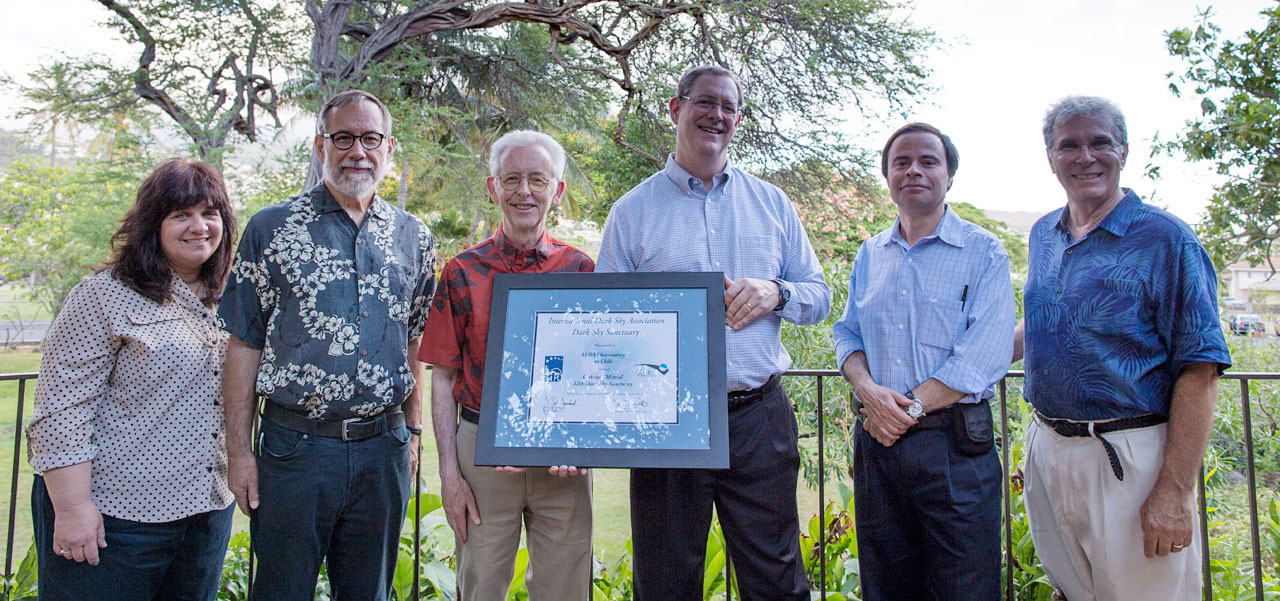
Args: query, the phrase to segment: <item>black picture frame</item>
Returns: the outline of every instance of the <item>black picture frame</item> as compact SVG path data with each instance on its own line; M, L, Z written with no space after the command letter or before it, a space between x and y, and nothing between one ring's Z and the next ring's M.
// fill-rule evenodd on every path
M557 273L553 274L503 274L495 275L475 459L475 465L687 468L728 469L727 391L726 386L724 280L721 272L663 272L616 274ZM661 389L667 400L674 386L674 404L664 404L666 421L566 420L539 421L533 409L550 396L538 391L536 375L558 387L605 383L585 379L606 377L599 374L585 375L566 366L564 356L543 356L543 366L534 365L538 332L552 329L547 323L563 323L561 315L576 321L661 320L659 345L639 341L611 355L623 363L630 359L629 352L657 352L652 349L676 348L674 364L632 363L630 374L608 376L639 381L635 390ZM634 330L583 330L572 331L580 340L561 335L543 338L543 346L557 349L549 341L608 347L613 335L629 334ZM618 403L613 394L568 396L586 412ZM570 360L589 365L596 352L585 350ZM578 379L561 384L561 369ZM628 367L604 366L603 370L620 373ZM673 344L667 324L676 323ZM595 388L569 389L575 394ZM607 331L606 335L592 337L591 332ZM641 377L659 378L656 384Z

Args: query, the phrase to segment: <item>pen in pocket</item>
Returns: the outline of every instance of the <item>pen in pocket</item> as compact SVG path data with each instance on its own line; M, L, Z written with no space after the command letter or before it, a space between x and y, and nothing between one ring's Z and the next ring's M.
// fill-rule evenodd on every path
M964 310L967 299L967 295L969 287L968 285L965 285L962 292L961 301L962 305L961 306L962 311Z

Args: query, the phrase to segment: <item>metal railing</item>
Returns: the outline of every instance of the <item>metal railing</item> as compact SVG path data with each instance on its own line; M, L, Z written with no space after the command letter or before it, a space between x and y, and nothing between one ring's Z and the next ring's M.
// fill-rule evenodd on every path
M1249 382L1254 381L1280 380L1280 373L1262 372L1228 372L1222 378L1224 387L1230 382L1238 382L1244 440L1249 509L1249 525L1255 598L1260 601L1264 600L1262 556ZM1015 598L1013 569L1014 543L1012 535L1011 475L1017 467L1009 465L1010 442L1008 380L1023 378L1023 371L1010 371L997 386L1000 412L1000 450L1003 469L1003 562L1005 566L1004 598L1009 601ZM23 419L29 382L36 380L36 373L0 374L0 382L17 381L17 397L9 491L8 523L6 532L3 599L8 599L10 582L14 574L14 543L20 463L26 460L22 451ZM818 516L824 515L825 493L825 424L827 405L825 379L841 377L837 370L791 370L783 374L788 377L814 378L816 394L816 432L806 436L818 438ZM1212 578L1206 495L1202 468L1197 494L1200 517L1200 540L1202 555L1202 595L1205 600L1213 600ZM819 577L818 587L824 599L826 595L825 535L818 539ZM420 580L420 549L415 543L414 562L414 600L418 597L417 584ZM726 560L725 575L727 596L731 597L731 566ZM414 541L420 541L417 530L421 516L419 512L414 519ZM415 499L420 497L421 478L415 484ZM252 562L249 579L252 583Z

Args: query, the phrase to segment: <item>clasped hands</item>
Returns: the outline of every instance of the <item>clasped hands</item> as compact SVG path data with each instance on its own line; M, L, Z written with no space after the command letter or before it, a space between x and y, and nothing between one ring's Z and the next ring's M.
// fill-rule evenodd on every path
M876 440L886 447L890 447L918 421L907 414L905 408L911 405L912 401L908 399L901 393L874 383L868 383L857 388L856 395L862 405L861 413L865 416L863 424L864 429Z
M734 281L724 275L726 316L726 325L735 330L741 330L761 316L772 311L778 304L781 292L777 282L752 278L744 278Z

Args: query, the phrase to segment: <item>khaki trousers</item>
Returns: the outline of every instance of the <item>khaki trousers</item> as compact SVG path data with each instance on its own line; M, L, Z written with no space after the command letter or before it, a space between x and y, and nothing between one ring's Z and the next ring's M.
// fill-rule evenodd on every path
M1024 502L1035 548L1051 582L1061 590L1069 601L1112 600L1197 600L1201 598L1201 538L1198 522L1191 545L1182 551L1148 559L1143 550L1140 509L1155 482L1163 459L1168 424L1110 433L1103 435L1114 447L1124 470L1124 482L1116 479L1100 440L1089 437L1064 437L1035 419L1027 433L1027 457L1024 478Z
M468 540L457 545L457 577L461 601L489 601L505 599L513 577L514 563L519 546L522 523L527 529L526 542L529 558L525 579L530 601L584 601L588 599L591 573L592 512L590 475L563 478L549 474L545 468L531 467L521 474L502 473L474 465L477 425L460 419L457 434L457 454L462 473L475 497L482 524L468 523Z

